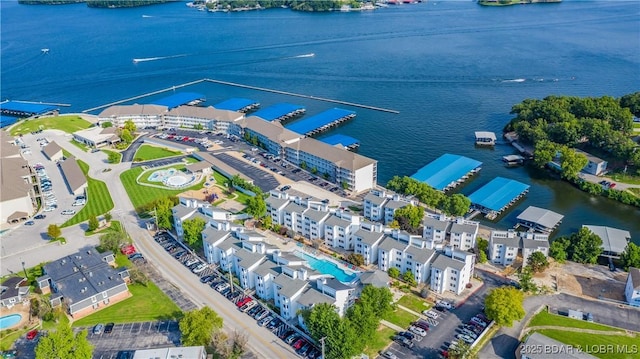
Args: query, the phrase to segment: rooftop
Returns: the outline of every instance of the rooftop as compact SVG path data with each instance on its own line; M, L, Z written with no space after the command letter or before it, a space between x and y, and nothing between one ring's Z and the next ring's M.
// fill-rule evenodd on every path
M330 214L330 213L313 209L308 209L304 214L304 216L309 218L313 221L315 222L319 222L327 218Z
M454 259L443 254L439 254L433 262L432 268L436 268L441 270L445 270L447 268L452 268L460 271L465 267L465 262L458 260Z
M160 99L153 102L152 104L157 105L165 106L170 109L172 109L181 105L185 105L192 102L197 101L201 102L206 100L206 96L203 94L191 92L178 92L166 97Z
M383 204L387 199L386 197L380 196L377 195L371 192L369 192L364 198L365 201L368 201L377 206L379 206Z
M438 190L444 190L448 187L461 179L470 172L482 166L482 162L458 155L450 154L445 154L433 161L416 172L411 178L425 183Z
M253 131L262 135L274 142L284 146L284 145L295 141L302 136L285 128L279 122L268 122L259 117L253 116L244 118L243 123L243 127Z
M114 127L106 128L102 128L98 126L94 126L86 129L80 130L73 133L73 135L79 137L84 138L96 143L100 143L111 139L116 136L114 132L113 133Z
M555 212L545 209L533 206L530 206L517 217L518 220L523 221L534 223L542 226L548 228L554 228L562 220L564 216Z
M284 116L290 115L296 112L305 110L304 106L287 103L278 103L261 109L251 114L253 116L259 117L267 121L273 121L278 119Z
M522 240L522 247L525 248L532 249L536 249L542 247L550 248L549 247L549 243L548 241L540 240L536 240L524 238Z
M530 186L526 184L513 180L500 177L496 177L491 181L472 193L469 197L472 203L489 209L495 211L500 211L512 201L528 190Z
M432 259L436 251L424 248L419 248L410 244L405 250L405 253L411 254L413 262L422 263L422 264L426 263Z
M618 253L618 254L623 252L631 239L631 235L629 231L619 229L610 227L603 226L589 225L582 226L588 228L592 232L597 235L602 239L602 247L605 252Z
M308 282L304 280L298 279L293 279L285 274L281 274L274 278L274 283L280 286L279 293L287 298L291 298L301 291L303 289L308 286Z
M167 116L187 117L201 119L231 122L239 120L244 116L242 113L233 111L219 109L209 106L210 107L188 106L180 106L169 111L166 115Z
M44 146L42 150L49 159L50 159L54 156L62 151L62 148L54 141L53 141Z
M332 226L337 226L345 228L349 226L351 223L350 221L343 219L335 215L331 215L325 222L325 225Z
M379 288L384 287L388 287L389 281L390 283L390 278L386 272L378 270L371 271L360 273L360 280L363 285L369 284Z
M478 229L478 224L460 223L458 223L454 222L451 226L450 232L453 233L477 233Z
M324 294L314 287L310 287L305 290L297 301L301 306L309 307L317 304L324 303L332 304L336 301L334 299Z
M355 138L346 135L340 134L336 134L320 139L321 141L332 146L339 145L346 148L359 144L359 140Z
M332 146L312 138L303 138L287 146L293 149L298 150L325 160L332 163L338 167L353 171L363 168L372 164L377 163L377 161L344 149Z
M423 221L423 226L427 227L431 227L435 230L443 231L447 231L451 223L448 221L442 221L436 218L430 217L425 217Z
M260 104L256 101L251 99L241 98L233 98L221 102L214 105L215 108L223 110L240 111L246 108L252 106L256 106Z
M16 115L20 117L27 117L35 115L42 114L53 111L58 109L58 107L54 105L39 103L26 102L18 101L8 101L0 103L0 112L5 115Z
M145 105L134 104L132 105L123 105L111 106L102 111L98 116L100 118L118 117L122 116L141 115L152 115L159 116L167 112L168 107L159 105L151 105L153 104Z
M234 255L239 259L239 263L243 268L248 268L260 262L267 257L263 254L259 253L251 252L247 250L238 250Z
M271 207L276 209L280 208L289 202L289 200L288 199L273 197L275 196L269 196L265 201L267 205Z
M27 161L20 157L12 158L3 158L0 159L0 201L3 202L18 198L26 197L32 188L32 186L25 177L30 176L30 170Z
M631 282L634 289L636 290L640 290L640 269L632 267L630 267L629 270L629 274L628 274L631 278Z
M377 242L381 241L380 240L384 235L384 233L374 232L369 231L362 229L358 229L355 233L355 237L357 237L361 238L362 242L366 245L371 246Z
M221 231L214 228L208 225L207 225L203 231L202 230L202 234L206 237L203 239L207 242L212 244L222 239L224 239L230 236L231 232L227 231Z
M318 114L295 122L287 126L287 129L300 134L305 135L315 130L319 129L345 117L350 116L355 116L355 112L349 110L337 108L333 108Z
M475 134L475 138L478 139L489 139L493 141L496 141L496 136L494 132L486 131L476 131Z
M87 185L87 180L79 165L77 161L74 157L72 157L65 159L60 166L67 182L72 192L76 192L80 188Z
M206 357L206 352L204 346L193 346L189 347L174 347L164 348L148 349L136 350L132 359L169 359L184 358L197 359Z
M378 248L380 249L388 252L395 249L396 250L402 251L405 249L406 245L387 235L385 235L385 237L383 241L379 244Z
M280 274L281 273L281 269L279 265L274 262L270 260L267 260L256 267L253 272L257 275L264 277L269 274L270 274L274 277Z

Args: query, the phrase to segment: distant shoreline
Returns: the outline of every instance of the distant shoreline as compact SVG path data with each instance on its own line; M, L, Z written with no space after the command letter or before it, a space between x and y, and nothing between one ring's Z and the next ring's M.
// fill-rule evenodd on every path
M526 4L545 3L559 3L563 0L478 0L478 4L484 6L501 6L522 5Z

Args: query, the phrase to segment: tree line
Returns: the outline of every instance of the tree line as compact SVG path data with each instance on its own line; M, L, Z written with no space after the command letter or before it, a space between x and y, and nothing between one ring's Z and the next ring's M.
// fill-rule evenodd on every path
M470 208L471 202L468 197L461 194L455 194L448 196L441 192L431 187L427 184L406 176L401 177L395 176L387 183L386 188L406 196L414 196L417 200L431 208L435 208L440 210L448 215L457 216L461 216L468 212Z

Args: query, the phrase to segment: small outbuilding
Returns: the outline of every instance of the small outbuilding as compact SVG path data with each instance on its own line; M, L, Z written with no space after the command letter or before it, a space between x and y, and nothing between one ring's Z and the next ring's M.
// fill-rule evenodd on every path
M555 230L561 222L564 216L555 212L545 209L533 206L530 206L517 216L518 224L534 231L549 234Z
M601 255L605 257L619 258L620 254L624 251L631 238L631 235L629 231L604 226L588 225L583 225L583 227L588 229L601 238L602 242L603 253Z
M53 141L44 146L42 150L42 151L45 155L50 161L56 162L60 161L63 157L63 151L61 147L54 141Z
M82 171L77 161L74 157L70 157L61 163L60 166L64 177L70 191L74 195L79 195L84 194L86 189L88 186L87 178Z
M625 297L628 304L632 306L640 307L640 269L632 267L630 267L625 287Z

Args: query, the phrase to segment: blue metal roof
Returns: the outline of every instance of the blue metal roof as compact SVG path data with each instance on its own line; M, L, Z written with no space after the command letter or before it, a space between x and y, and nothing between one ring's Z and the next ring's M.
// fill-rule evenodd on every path
M0 109L3 115L15 114L19 116L28 117L34 115L42 114L48 112L58 109L58 106L47 104L32 103L28 102L12 101L8 101L0 104Z
M219 103L214 105L214 108L222 110L239 111L249 106L256 105L260 104L257 101L249 99L243 98L232 98Z
M338 108L334 108L313 116L296 122L285 127L294 132L301 134L306 134L312 131L320 128L349 115L353 115L356 113L353 111Z
M438 190L443 190L453 183L459 180L468 173L481 166L482 162L463 156L451 154L445 154L423 167L410 177L416 180L427 183L432 187Z
M197 100L203 101L206 100L206 96L204 94L189 92L179 92L166 97L160 99L151 103L151 104L158 105L167 106L170 110L181 105L184 105Z
M8 116L0 115L0 127L5 127L13 124L19 120L19 118L17 117Z
M530 188L529 185L513 180L501 177L497 177L470 195L469 198L472 203L479 205L494 211L500 211L512 201Z
M336 135L332 135L325 138L319 140L323 142L332 145L332 146L340 144L345 147L348 147L352 145L359 144L359 140L349 136L340 134L334 134Z
M304 106L297 105L288 103L278 103L264 108L259 110L252 114L252 116L256 116L268 121L272 121L284 116L288 115L300 110L304 110Z

